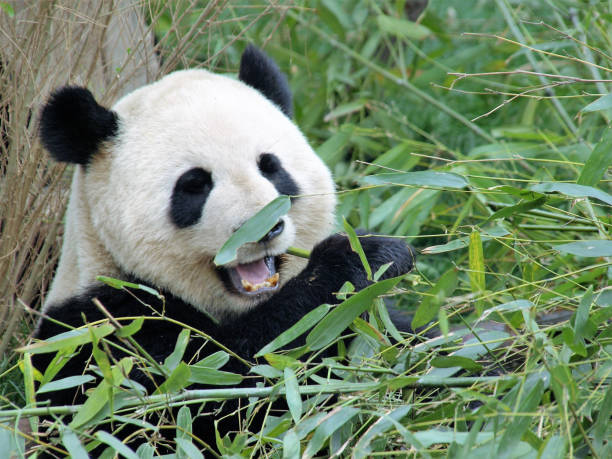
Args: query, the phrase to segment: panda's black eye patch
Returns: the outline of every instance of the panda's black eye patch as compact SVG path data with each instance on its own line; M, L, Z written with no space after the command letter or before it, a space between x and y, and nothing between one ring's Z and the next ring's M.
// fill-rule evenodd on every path
M201 168L192 168L180 176L176 182L172 194L171 201L170 216L175 225L181 228L185 228L198 222L201 217L204 205L213 187L212 177L210 173Z
M279 159L276 155L269 153L264 153L259 156L258 165L261 174L273 184L278 192L285 195L294 196L300 194L299 188L291 176L283 167Z

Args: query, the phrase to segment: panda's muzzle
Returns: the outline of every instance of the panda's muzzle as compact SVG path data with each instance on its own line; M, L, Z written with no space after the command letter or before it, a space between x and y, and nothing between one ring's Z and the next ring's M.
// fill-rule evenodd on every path
M268 255L258 260L246 263L239 264L234 267L228 267L219 269L219 274L226 287L240 294L247 295L258 295L265 292L271 292L277 290L279 286L279 278L278 267L281 261L281 257ZM257 242L265 245L282 234L285 228L285 222L281 218L270 231Z
M232 268L223 268L219 273L226 286L230 287L238 293L246 295L256 295L277 290L279 286L279 274L277 271L278 257L268 256L263 258L249 263L239 264Z

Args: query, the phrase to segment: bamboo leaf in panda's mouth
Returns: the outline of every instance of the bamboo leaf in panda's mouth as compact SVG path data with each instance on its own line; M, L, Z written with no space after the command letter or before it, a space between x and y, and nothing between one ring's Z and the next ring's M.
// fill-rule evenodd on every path
M281 217L289 212L291 205L290 197L282 194L269 203L241 226L223 245L213 260L216 266L223 266L237 259L237 250L244 244L261 240L276 224Z

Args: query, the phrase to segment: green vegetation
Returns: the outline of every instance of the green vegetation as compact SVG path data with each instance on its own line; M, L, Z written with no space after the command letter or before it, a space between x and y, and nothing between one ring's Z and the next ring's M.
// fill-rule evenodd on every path
M29 365L29 354L0 364L0 456L8 458L8 450L25 451L24 439L13 431L19 420L53 412L62 438L55 451L68 451L74 457L85 457L84 448L101 442L125 457L152 457L152 446L141 446L135 453L109 433L90 433L115 410L113 428L132 422L150 436L161 427L148 424L147 412L175 406L177 433L174 457L200 457L205 447L190 435L190 402L241 397L248 403L247 415L269 409L271 400L286 397L288 412L268 414L263 432L240 432L218 440L217 447L225 457L259 455L291 457L304 456L498 458L612 457L612 278L611 195L612 135L608 126L612 113L612 4L576 0L511 2L433 0L416 24L407 19L408 2L401 0L297 0L289 5L224 5L206 35L192 37L179 60L186 66L204 62L218 71L235 72L243 45L250 41L263 47L288 73L295 96L295 120L334 174L340 200L338 229L364 228L405 239L420 251L417 270L403 278L379 282L352 296L348 286L338 307L321 306L266 347L252 373L265 377L265 385L251 389L230 388L240 377L222 371L231 351L223 349L204 365L181 362L183 341L166 363L149 362L145 355L111 363L104 351L104 337L116 332L128 341L139 326L137 319L119 329L106 322L28 351L69 353L81 342L95 343L94 362L104 377L83 407L34 407L34 379L44 381L43 391L82 384L89 376L53 382L54 367L41 376ZM164 54L182 44L181 37L202 19L201 10L178 0L166 10L151 15ZM169 376L156 395L131 396L126 371L136 364ZM418 333L400 333L390 320L380 296L388 297L411 316ZM311 352L334 345L340 358L313 364ZM185 390L199 375L222 386L219 390ZM305 332L307 347L283 352L282 346ZM350 325L350 338L339 338L345 323ZM60 415L79 413L71 420Z

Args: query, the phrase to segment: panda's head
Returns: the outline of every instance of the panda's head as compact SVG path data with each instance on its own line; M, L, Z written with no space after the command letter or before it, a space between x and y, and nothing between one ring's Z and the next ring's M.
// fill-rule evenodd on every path
M67 214L67 228L57 277L54 300L94 284L96 275L130 274L153 284L218 317L244 312L269 297L304 267L304 260L284 254L289 246L309 249L332 231L335 200L332 176L291 120L291 97L285 77L266 55L250 46L242 56L238 80L201 70L179 71L125 96L110 110L99 105L87 89L67 86L55 92L41 113L41 141L56 160L78 164ZM281 193L293 196L291 210L268 235L258 242L247 244L238 251L237 261L223 268L214 267L213 258L236 229ZM78 284L67 293L67 278ZM100 265L105 272L90 272Z

